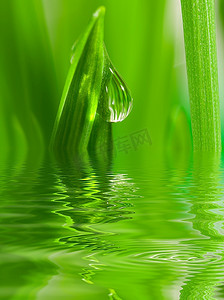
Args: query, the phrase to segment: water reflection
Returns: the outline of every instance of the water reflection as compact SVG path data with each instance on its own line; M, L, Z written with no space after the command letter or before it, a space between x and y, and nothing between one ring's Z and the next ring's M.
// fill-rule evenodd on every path
M224 185L223 169L219 164L219 158L202 160L194 159L194 165L175 168L156 167L135 169L128 165L125 171L118 165L113 165L110 160L101 161L96 158L83 157L70 163L56 163L46 159L38 166L24 165L16 168L3 166L1 174L0 230L1 240L0 261L1 267L0 294L2 299L134 299L222 299L224 294L223 237L224 205L223 201Z
M92 228L91 224L100 224L116 222L132 218L131 214L134 213L129 209L132 205L129 200L134 190L133 184L125 174L115 174L111 173L110 165L103 165L96 167L91 160L85 160L85 162L78 160L69 165L62 165L57 168L57 181L60 192L57 194L62 197L56 202L62 204L62 208L54 211L57 214L65 218L65 226L70 230L71 235L58 239L60 243L65 244L74 250L77 245L79 250L87 247L96 250L108 250L112 251L113 245L109 242L104 241L103 236L109 234L102 231Z
M192 259L192 263L188 265L186 275L187 275L182 288L180 299L187 299L188 296L191 299L223 299L224 261L224 254L223 250L224 232L223 228L224 216L224 207L223 196L224 192L223 187L223 176L222 169L220 169L220 157L218 156L205 155L204 157L195 157L195 163L192 174L192 184L190 189L191 199L191 210L192 218L188 220L191 221L193 227L200 234L200 238L193 240L190 242L184 242L186 246L190 249L194 255Z
M44 161L40 168L30 171L30 167L25 165L17 172L12 172L11 168L7 174L4 168L4 174L1 178L1 238L3 242L1 249L1 261L7 261L1 265L4 276L1 282L0 294L9 297L23 298L28 291L36 293L39 288L43 298L49 291L57 291L57 285L51 289L52 281L55 277L64 282L63 276L59 275L61 267L57 260L63 258L67 259L67 253L78 255L78 261L85 261L87 266L89 260L94 260L90 252L98 251L111 253L118 250L116 245L110 241L110 236L116 233L92 227L92 225L111 223L131 219L133 211L131 201L135 189L133 184L126 174L112 173L110 165L85 159L85 161L77 160L70 164L54 164ZM85 281L90 283L89 277L92 272L82 268L76 274L78 282ZM83 249L88 249L88 254L79 254ZM12 276L18 273L22 276L16 276L12 286ZM65 299L63 290L60 295ZM19 281L18 286L13 284ZM72 285L68 290L73 290ZM41 286L46 288L42 290Z

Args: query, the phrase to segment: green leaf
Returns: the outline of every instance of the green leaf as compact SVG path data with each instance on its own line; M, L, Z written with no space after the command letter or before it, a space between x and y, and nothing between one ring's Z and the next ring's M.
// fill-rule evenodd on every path
M91 22L83 36L78 42L76 46L75 52L66 82L58 114L55 125L52 139L53 147L58 150L61 149L69 153L74 153L78 150L80 151L88 146L88 144L97 109L98 101L101 89L101 85L103 73L104 54L103 43L103 34L105 9L102 6L94 15Z
M131 111L132 105L132 98L130 92L125 83L113 66L106 51L104 44L104 23L105 7L100 7L94 15L87 29L83 35L75 44L72 49L71 65L65 86L52 137L52 146L55 151L65 153L70 156L90 150L99 151L107 149L111 149L112 139L112 135L111 122L119 122L125 119Z

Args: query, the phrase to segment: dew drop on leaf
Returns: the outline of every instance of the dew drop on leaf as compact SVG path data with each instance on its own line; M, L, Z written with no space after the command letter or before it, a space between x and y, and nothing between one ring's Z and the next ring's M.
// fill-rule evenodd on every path
M129 89L124 81L113 66L112 62L111 62L107 52L106 48L104 48L105 59L104 72L104 78L102 84L101 90L101 94L98 106L98 113L105 121L110 122L120 122L124 120L128 116L132 109L133 103L133 99ZM77 42L73 46L71 52L71 58L70 62L72 65L76 51Z
M133 104L133 99L129 90L126 84L113 66L111 62L107 56L107 63L105 64L104 75L104 80L102 84L101 95L100 99L99 104L98 112L105 121L110 122L120 122L124 120L128 116L131 111Z

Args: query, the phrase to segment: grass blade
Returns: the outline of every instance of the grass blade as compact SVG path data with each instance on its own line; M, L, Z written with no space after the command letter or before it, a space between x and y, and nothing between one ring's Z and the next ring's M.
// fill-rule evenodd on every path
M194 150L205 151L221 151L221 134L220 117L219 96L218 79L217 60L216 37L214 0L181 0L184 31L186 57L188 77L188 81L191 109L192 125Z
M52 145L54 149L63 151L73 154L87 148L97 109L98 101L100 93L103 73L104 52L103 45L104 19L105 8L100 8L94 15L91 22L83 36L78 42L75 49L75 53L65 86L52 137Z
M97 153L103 149L104 152L111 152L112 144L112 127L111 123L123 121L129 114L131 110L133 101L129 90L125 83L113 66L110 60L104 45L104 21L105 7L100 7L94 15L86 31L73 48L71 65L65 86L52 137L51 148L55 152L74 157L74 155L90 151Z

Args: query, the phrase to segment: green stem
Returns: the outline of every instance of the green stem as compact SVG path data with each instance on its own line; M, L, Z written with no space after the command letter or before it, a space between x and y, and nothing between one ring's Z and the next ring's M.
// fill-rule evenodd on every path
M213 151L217 152L221 151L221 135L220 116L219 97L218 78L217 59L216 38L215 17L214 0L181 0L184 31L186 57L188 77L188 81L191 109L192 125L194 150L199 151Z

